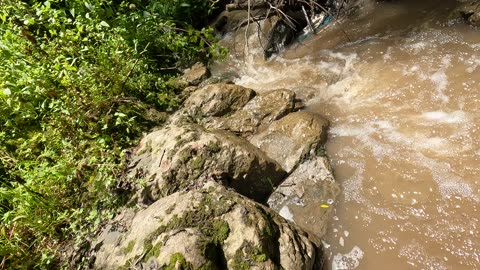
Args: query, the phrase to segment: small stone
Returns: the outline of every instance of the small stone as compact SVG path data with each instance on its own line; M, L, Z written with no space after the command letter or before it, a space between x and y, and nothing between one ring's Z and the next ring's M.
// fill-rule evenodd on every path
M184 81L189 86L196 86L200 84L203 80L207 79L210 75L210 73L207 67L201 63L197 63L190 68L184 71L184 73L180 80Z

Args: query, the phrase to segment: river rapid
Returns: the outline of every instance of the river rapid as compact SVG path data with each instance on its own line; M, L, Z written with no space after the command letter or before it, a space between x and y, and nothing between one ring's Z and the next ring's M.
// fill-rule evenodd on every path
M395 1L366 6L361 17L340 21L288 48L281 54L265 62L257 37L255 24L247 35L241 33L224 38L223 44L230 48L231 56L225 61L214 65L211 72L215 75L236 72L235 83L259 91L282 88L292 89L305 102L307 110L319 113L330 121L329 139L326 148L342 192L335 206L334 216L324 242L328 259L327 269L337 270L344 269L480 269L480 230L479 226L480 178L480 31L459 21L449 20L448 15L455 5L455 1Z

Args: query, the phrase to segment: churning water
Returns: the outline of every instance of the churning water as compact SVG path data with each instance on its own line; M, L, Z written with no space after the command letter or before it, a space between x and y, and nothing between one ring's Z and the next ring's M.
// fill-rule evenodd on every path
M218 64L213 71L218 74L232 69L239 74L236 83L260 91L278 88L292 89L307 105L307 109L318 113L330 120L331 126L327 150L342 190L329 231L324 241L329 258L328 269L480 269L480 60L480 30L449 19L448 15L455 4L449 1L405 1L378 4L367 15L335 24L295 45L273 59L264 62L255 34L250 37L248 53L244 54L242 34L225 39L224 43L231 47L232 55L228 61Z

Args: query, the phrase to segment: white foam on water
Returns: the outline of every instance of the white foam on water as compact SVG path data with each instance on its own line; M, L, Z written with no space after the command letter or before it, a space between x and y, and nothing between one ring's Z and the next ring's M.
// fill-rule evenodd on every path
M437 183L441 195L443 199L447 199L451 196L457 195L475 201L480 201L479 194L476 194L470 184L466 182L463 178L455 174L444 162L435 160L427 157L420 153L416 153L416 161L423 166L427 167L431 171L433 176L433 180Z
M448 54L446 55L444 55L441 60L441 64L444 71L445 70L452 66L452 55Z
M356 269L360 264L360 262L364 255L364 253L358 246L354 246L352 250L349 253L345 254L338 253L338 254L334 256L332 264L332 270L349 270Z
M388 47L386 51L383 56L384 62L386 62L390 60L391 60L392 56L392 49L393 51L392 47Z
M329 78L341 76L348 73L356 59L356 54L347 55L325 51L319 55L320 59L311 57L306 57L302 59L285 59L279 56L274 60L268 61L264 63L259 63L252 60L237 63L238 70L240 71L240 77L234 83L247 87L252 87L259 91L274 89L285 88L297 91L302 87L313 88L321 88Z
M414 53L417 53L430 47L430 44L424 41L418 41L420 42L413 43L406 46L406 48L407 48L414 51Z
M463 111L454 111L450 113L443 111L430 111L432 112L427 112L423 113L420 117L424 119L441 123L456 124L469 122L470 119L467 114Z
M480 65L480 57L479 57L476 55L471 55L465 59L463 59L464 63L467 67L466 71L469 73L472 73L477 70L477 69Z
M436 98L441 100L444 102L448 102L449 98L444 92L446 89L448 85L448 78L444 71L438 71L431 75L430 80L434 83L436 90Z
M407 259L407 262L413 266L417 269L444 270L449 269L445 266L443 258L429 256L425 250L425 248L415 240L412 240L412 242L405 246L401 247L399 254L399 256Z
M366 203L367 201L362 193L363 179L364 168L364 164L360 163L355 164L354 162L349 162L350 165L353 165L356 170L354 175L343 182L342 185L345 198L346 201L355 201L361 203Z

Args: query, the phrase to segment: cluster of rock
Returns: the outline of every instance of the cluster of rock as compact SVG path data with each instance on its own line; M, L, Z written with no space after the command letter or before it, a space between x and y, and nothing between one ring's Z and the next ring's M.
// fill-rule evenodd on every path
M91 253L94 259L93 267L97 269L321 269L323 262L321 239L339 189L333 178L327 159L322 152L326 137L327 121L313 113L298 110L302 107L292 91L283 89L260 93L237 85L220 83L196 87L206 74L191 69L182 79L191 95L185 100L183 108L176 112L164 126L144 137L133 155L129 168L129 178L136 183L138 207L127 209L98 236Z

